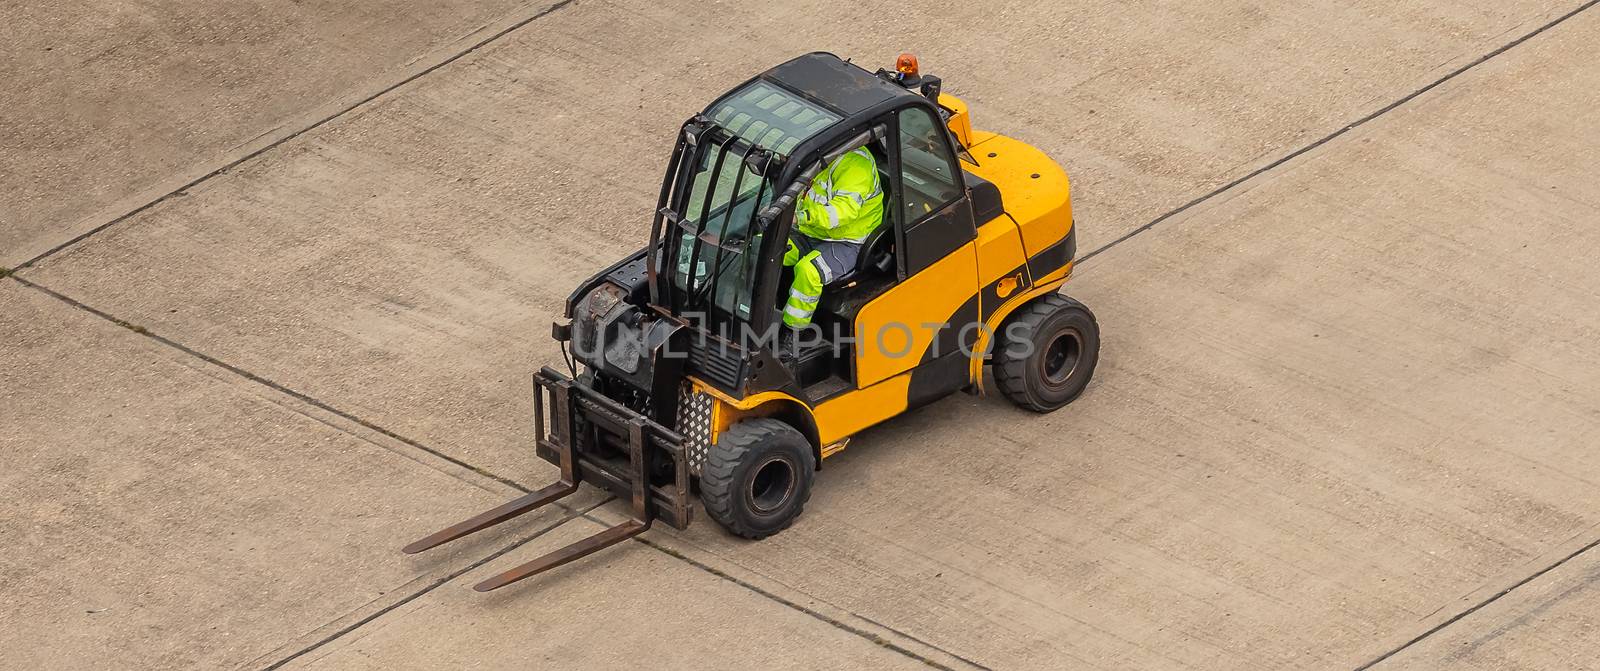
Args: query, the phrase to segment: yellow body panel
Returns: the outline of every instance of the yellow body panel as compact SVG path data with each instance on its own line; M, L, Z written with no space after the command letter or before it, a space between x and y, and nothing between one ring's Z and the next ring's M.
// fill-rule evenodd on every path
M988 140L998 136L998 134L993 132L980 130L971 130L970 135L972 139L972 143L967 147L972 148ZM970 163L963 166L970 167Z
M821 444L827 445L846 438L868 427L898 415L906 410L910 373L899 375L869 387L845 393L819 404L815 409L814 416L818 428Z
M994 183L1002 194L1005 210L1019 225L1025 252L1031 256L1039 253L1062 239L1070 228L1072 221L1068 176L1058 165L1040 150L1016 139L991 134L970 150L979 165L963 163L963 169Z
M975 141L966 103L960 99L947 94L941 93L938 100L938 104L952 112L947 125L962 147L970 147Z
M978 287L986 287L1018 272L1025 272L1026 257L1015 221L1009 216L1003 214L993 220L978 227L977 232L979 279Z
M718 436L736 421L745 417L764 416L770 414L780 406L796 406L809 413L809 406L794 396L778 391L769 391L750 395L742 399L735 399L717 388L691 376L690 379L694 391L709 395L715 400L712 409L710 440L714 443Z
M917 364L939 330L921 325L944 323L983 286L978 281L975 242L970 242L875 298L859 311L855 321L857 342L855 367L857 384L866 387L908 370Z
M775 400L786 400L798 403L802 403L797 397L778 391L768 391L750 395L742 399L736 399L713 386L693 377L689 377L696 391L708 394L735 410L750 410Z
M710 439L713 444L736 420L773 414L781 406L799 408L810 415L817 428L821 454L825 458L842 450L851 435L865 428L898 415L906 409L910 374L906 373L867 388L850 391L830 399L813 409L793 396L780 392L764 392L741 399L735 399L712 386L692 377L690 381L695 391L710 395L713 399Z
M810 415L816 427L824 459L842 450L852 435L871 426L899 415L907 409L911 372L904 372L869 387L843 393L813 408L794 396L778 391L763 392L737 400L712 386L691 377L695 390L711 395L717 401L713 407L711 441L715 442L718 436L740 418L771 415L778 406L798 407ZM991 335L996 333L1005 319L1020 306L1037 297L1058 290L1070 274L1070 263L1057 277L1008 296L985 322L986 327L978 332L972 351L983 352L991 345ZM982 388L983 356L972 357L969 372L972 383Z
M1070 262L1063 270L1052 274L1054 279L1039 282L1027 290L1015 294L1006 299L985 321L985 327L979 331L972 350L976 352L984 352L989 348L1005 319L1020 306L1038 297L1058 290L1070 274L1072 264ZM970 374L972 382L982 392L984 358L975 356L970 362Z

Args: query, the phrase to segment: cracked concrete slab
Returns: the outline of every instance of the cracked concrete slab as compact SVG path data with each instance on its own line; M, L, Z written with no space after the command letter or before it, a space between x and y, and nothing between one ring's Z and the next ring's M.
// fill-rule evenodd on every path
M584 519L573 522L323 648L304 655L285 669L366 669L472 667L492 669L569 666L624 668L646 663L656 668L887 669L929 668L924 661L807 615L642 544L629 543L568 567L485 595L471 590L470 585L605 527Z
M9 663L24 668L233 668L338 621L366 613L511 542L500 532L424 561L408 561L399 554L399 529L425 529L456 521L448 508L484 507L504 497L402 456L294 402L10 280L0 280L0 452L8 465L0 474L0 496L7 512L0 519L0 643ZM441 504L427 509L415 505L419 491Z
M43 3L8 3L0 9L0 77L7 85L6 122L0 125L0 265L14 266L82 231L81 219L129 210L155 195L147 191L188 175L263 136L299 122L302 115L455 42L522 4L516 0L427 2L248 1L163 0L74 0Z

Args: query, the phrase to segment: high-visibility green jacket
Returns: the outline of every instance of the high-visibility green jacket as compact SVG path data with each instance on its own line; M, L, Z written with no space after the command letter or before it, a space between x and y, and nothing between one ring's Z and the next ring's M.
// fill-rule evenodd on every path
M819 173L796 206L796 226L802 234L815 239L862 242L883 222L883 197L875 161L867 148L859 148L841 156Z

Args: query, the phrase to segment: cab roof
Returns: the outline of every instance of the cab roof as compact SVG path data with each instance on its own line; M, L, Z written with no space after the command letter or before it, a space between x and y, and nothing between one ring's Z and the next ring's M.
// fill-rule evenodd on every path
M819 136L826 138L833 128L855 124L866 114L872 114L902 97L922 98L905 88L829 53L816 52L797 57L753 77L711 103L703 113L705 118L750 143L786 157L798 149L802 144Z
M895 97L917 95L903 87L885 80L868 71L833 54L824 52L814 52L797 57L764 72L760 77L774 82L837 111L849 117Z
M827 52L814 52L799 56L769 69L720 97L705 109L709 112L734 93L759 80L771 82L835 112L847 119L876 105L898 96L916 96L914 92L878 77L873 73Z

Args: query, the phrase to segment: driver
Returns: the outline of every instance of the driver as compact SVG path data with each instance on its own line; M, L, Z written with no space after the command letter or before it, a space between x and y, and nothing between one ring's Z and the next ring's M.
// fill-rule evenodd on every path
M798 234L791 236L783 261L785 266L794 266L794 277L784 309L783 322L797 331L809 325L820 300L824 286L853 271L864 242L883 222L883 198L875 159L867 148L861 147L841 155L816 176L796 207L795 226Z

